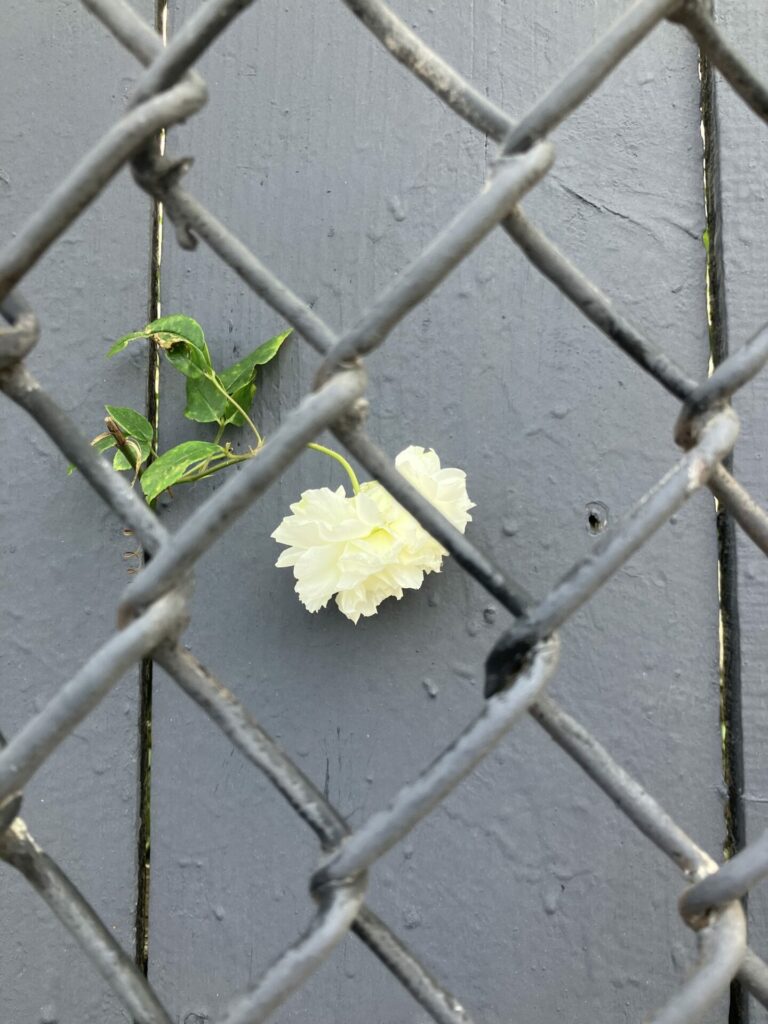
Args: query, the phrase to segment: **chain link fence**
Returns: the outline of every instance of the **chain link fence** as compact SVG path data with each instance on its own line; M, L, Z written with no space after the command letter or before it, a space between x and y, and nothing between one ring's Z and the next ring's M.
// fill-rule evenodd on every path
M438 1023L467 1024L471 1018L461 1004L417 959L365 902L367 872L459 783L527 711L648 838L679 866L687 880L679 911L698 939L698 966L652 1019L657 1024L697 1021L735 977L768 1008L768 965L747 946L745 916L739 899L768 871L768 833L719 867L581 725L545 694L558 662L558 629L698 488L707 487L761 550L768 555L768 517L725 467L740 427L729 398L768 362L768 326L718 365L707 380L698 383L633 326L518 208L517 202L549 172L554 150L545 137L590 95L632 49L664 18L679 22L757 116L768 122L768 89L749 72L718 30L705 0L638 0L518 122L469 85L379 0L344 0L387 50L470 125L499 144L487 185L340 337L181 185L189 160L159 154L153 142L161 130L193 115L206 101L206 86L190 67L250 0L207 0L166 46L124 0L83 0L84 5L144 67L127 112L80 162L0 255L0 309L8 326L0 330L0 389L43 428L120 520L133 530L151 559L129 583L118 606L118 631L0 751L0 857L19 870L77 940L137 1022L171 1024L168 1013L141 972L55 862L39 848L19 815L24 785L131 665L152 656L282 795L318 837L322 858L309 886L318 908L309 926L252 987L230 999L218 1024L257 1024L310 975L351 929ZM487 657L485 708L424 772L354 831L234 695L181 645L192 567L318 433L327 428L515 619ZM366 432L366 378L362 359L494 228L500 228L606 337L682 402L674 438L685 453L634 510L541 600L535 600L441 516L399 473ZM113 472L25 366L23 359L39 339L38 321L16 285L126 162L140 186L162 204L184 249L202 240L323 357L314 390L290 413L260 454L203 503L172 536L121 476Z

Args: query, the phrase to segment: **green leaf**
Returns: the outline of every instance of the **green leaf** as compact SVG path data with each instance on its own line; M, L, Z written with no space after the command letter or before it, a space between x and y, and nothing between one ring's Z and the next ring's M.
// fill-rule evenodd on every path
M224 422L223 418L228 408L232 408L225 397L213 384L209 379L188 377L186 384L186 400L185 417L196 422L205 423L216 422L220 424Z
M125 436L127 442L137 457L140 466L146 461L150 454L154 435L152 425L143 415L128 407L118 407L106 405L106 410L109 416L117 425ZM113 461L113 468L119 471L134 470L136 465L130 463L122 452L117 451ZM114 438L110 438L114 444Z
M233 394L232 397L245 412L249 412L252 405L256 390L256 383L253 381ZM226 403L228 411L221 421L221 425L226 425L231 424L239 427L245 423L245 419L238 409L230 403Z
M145 457L137 441L133 438L126 438L126 446L133 452L134 462L129 462L124 453L118 450L115 454L113 460L113 469L120 471L124 471L129 470L135 473L137 461L140 467L145 460Z
M226 390L243 410L249 412L252 405L256 389L255 380L258 366L267 364L277 355L283 343L292 332L291 328L259 346L248 355L222 372L220 379ZM219 422L223 425L242 425L246 420L235 406L229 405Z
M228 450L217 444L201 441L189 441L181 444L163 453L145 470L141 478L141 486L148 501L152 501L167 488L178 482L188 470L212 458L229 457Z
M118 339L110 348L107 353L107 357L111 357L115 355L126 348L129 343L138 339L147 339L150 335L146 328L141 331L131 332Z
M173 334L189 342L197 349L207 351L203 330L198 322L192 318L179 314L175 314L160 318L148 324L144 330L149 334L166 333Z
M203 353L196 349L185 340L176 338L166 349L166 356L173 366L188 378L198 379L214 372L207 353ZM159 339L165 336L155 335Z
M102 437L91 442L92 445L100 454L116 446L116 439L110 434L105 437Z
M108 355L112 356L121 351L133 340L154 338L158 345L165 350L169 360L180 372L189 377L198 378L213 371L210 355L201 326L194 319L181 315L170 315L153 321L140 331L133 332L122 337L110 348Z
M159 344L164 348L169 359L175 367L188 377L198 378L206 372L213 372L212 362L202 329L195 319L178 314L159 318L146 326L146 330L155 336Z
M116 445L115 437L108 433L105 435L99 435L91 441L91 445L100 453L108 450ZM67 467L67 475L71 475L75 472L77 467L74 463L70 463Z
M283 343L292 332L292 328L266 341L245 357L222 372L220 376L221 380L229 394L233 394L253 381L257 366L270 362L277 354Z
M148 452L153 440L154 434L153 427L146 417L131 408L106 405L105 408L108 414L126 436L132 437L146 445Z

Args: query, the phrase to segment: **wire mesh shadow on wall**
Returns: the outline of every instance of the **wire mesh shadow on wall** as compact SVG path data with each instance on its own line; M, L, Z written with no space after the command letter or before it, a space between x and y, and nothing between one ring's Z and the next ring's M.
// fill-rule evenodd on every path
M699 488L707 486L759 548L768 555L768 516L723 466L740 428L729 398L768 362L768 328L764 328L699 384L641 334L520 210L516 203L549 172L554 150L546 138L664 18L680 23L756 115L768 123L768 90L751 74L721 35L702 0L638 0L520 121L515 121L467 83L378 0L344 0L387 49L460 117L499 144L487 185L372 304L359 322L339 337L181 185L189 160L159 155L152 142L159 131L194 114L206 102L206 85L190 67L250 0L208 0L166 46L124 0L83 0L85 6L144 67L127 112L79 163L0 255L0 309L8 326L0 331L0 389L37 421L123 523L129 525L153 558L126 588L118 607L118 631L0 751L0 856L20 871L81 945L137 1022L170 1024L170 1017L144 976L56 863L39 848L19 816L24 785L130 666L151 654L245 756L259 768L318 837L323 858L309 885L318 909L306 930L251 988L233 997L217 1020L222 1024L252 1024L261 1021L314 971L349 929L354 932L437 1022L456 1024L472 1018L365 902L367 871L470 772L524 713L528 712L654 844L680 867L689 883L680 900L680 913L698 937L698 966L653 1018L656 1024L697 1020L735 977L768 1008L768 965L747 946L741 898L768 870L768 833L719 867L581 725L545 694L558 660L557 630ZM488 655L484 709L426 770L355 831L231 693L181 645L192 566L319 432L329 427L349 450L516 620ZM365 432L366 380L362 359L496 226L612 341L683 404L674 436L685 454L633 511L544 597L535 602L412 488ZM172 536L126 482L108 467L23 363L39 336L37 318L16 287L52 243L128 161L138 184L163 204L182 247L192 249L200 238L323 357L314 389L285 420L259 456L207 499Z

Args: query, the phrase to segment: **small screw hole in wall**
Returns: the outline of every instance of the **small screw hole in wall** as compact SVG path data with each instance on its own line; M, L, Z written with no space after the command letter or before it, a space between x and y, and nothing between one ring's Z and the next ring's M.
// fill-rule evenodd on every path
M608 524L608 511L607 507L604 503L597 501L586 504L586 524L588 532L594 535L603 532Z

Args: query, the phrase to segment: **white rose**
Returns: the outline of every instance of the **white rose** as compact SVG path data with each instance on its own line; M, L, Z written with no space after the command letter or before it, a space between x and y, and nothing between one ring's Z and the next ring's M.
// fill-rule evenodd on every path
M334 492L327 488L306 491L272 535L280 543L289 545L276 562L278 567L293 567L299 598L311 613L323 608L335 593L338 609L356 624L360 617L374 615L382 601L389 597L401 598L405 589L419 589L426 573L440 571L445 551L377 481L364 483L357 494L348 498L341 487ZM411 445L397 456L395 466L462 534L471 518L469 511L473 506L466 491L466 474L458 469L442 468L436 452Z

